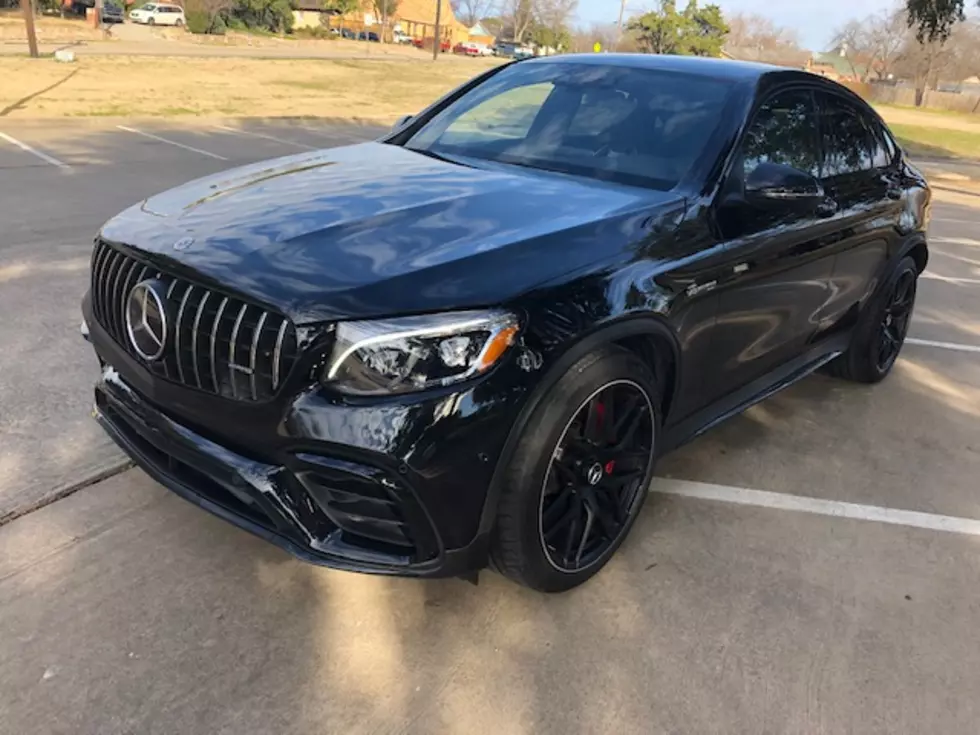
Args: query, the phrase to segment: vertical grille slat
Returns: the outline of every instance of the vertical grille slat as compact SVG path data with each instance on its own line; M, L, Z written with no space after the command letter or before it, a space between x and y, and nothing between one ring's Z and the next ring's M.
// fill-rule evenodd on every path
M126 303L128 295L133 287L138 281L138 272L140 263L133 261L126 276L121 290L122 296L119 303L120 313L120 323L123 330L123 334L127 334L128 330L126 326Z
M201 318L211 293L209 291L204 293L197 310L192 327L191 336L192 362L196 383L198 388L202 388L202 384L198 362L198 331Z
M227 295L160 270L99 239L96 244L91 263L92 314L114 340L156 377L197 390L240 401L259 402L273 397L296 362L296 329L288 318L236 297ZM166 294L167 310L172 315L168 347L162 358L153 362L144 362L130 342L125 326L127 300L133 286L148 278L158 279Z
M187 382L184 376L183 363L183 358L181 350L181 334L183 317L190 294L194 291L194 286L188 285L182 297L176 319L174 336L175 342L174 341L178 375L181 383Z
M250 384L252 400L257 400L257 388L256 384L258 368L257 365L257 355L263 327L268 316L268 312L263 311L254 332L251 346L249 367L251 372L250 375Z
M112 251L100 243L98 243L93 256L92 271L92 294L94 315L99 321L103 321L103 316L102 309L104 301L96 295L99 288L104 279L104 270L106 262Z
M282 349L285 336L289 322L284 318L278 332L275 345L272 362L272 390L274 391L278 389L282 372L281 370L282 358Z
M111 292L112 304L116 307L110 310L109 320L120 339L124 337L124 314L121 308L122 302L122 286L123 274L129 264L128 259L120 256L119 265L115 272L112 283Z
M121 268L125 259L121 254L117 254L109 260L106 270L105 280L103 281L104 289L103 308L103 321L110 332L117 340L121 339L121 335L116 331L116 326L112 317L116 310L113 305L117 303L112 297L112 287L113 281L117 273Z
M215 393L220 393L220 384L218 379L216 351L218 333L220 329L222 315L229 301L225 296L219 306L212 328L210 339L210 358L213 384Z
M247 310L247 304L243 304L234 325L231 336L229 350L229 375L233 398L237 398L236 367L237 367L236 358L236 352L237 340L242 321Z

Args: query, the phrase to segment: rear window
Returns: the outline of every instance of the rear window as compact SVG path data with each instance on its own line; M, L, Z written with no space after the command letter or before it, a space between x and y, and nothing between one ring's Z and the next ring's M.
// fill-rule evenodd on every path
M515 65L501 72L442 110L405 144L411 149L518 165L661 189L671 189L695 166L717 127L732 87L730 82L709 77L627 67L569 63Z

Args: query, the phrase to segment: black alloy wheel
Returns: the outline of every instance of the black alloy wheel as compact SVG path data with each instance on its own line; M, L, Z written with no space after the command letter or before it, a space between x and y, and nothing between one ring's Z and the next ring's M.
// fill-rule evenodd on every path
M901 272L893 287L878 328L877 338L876 369L882 373L887 372L896 360L903 344L908 331L915 299L917 282L915 272L908 270Z
M623 379L611 382L596 390L575 412L562 433L545 476L540 502L538 524L541 543L548 562L561 573L580 573L603 559L624 533L645 490L644 483L654 458L655 422L653 405L647 392L637 383Z

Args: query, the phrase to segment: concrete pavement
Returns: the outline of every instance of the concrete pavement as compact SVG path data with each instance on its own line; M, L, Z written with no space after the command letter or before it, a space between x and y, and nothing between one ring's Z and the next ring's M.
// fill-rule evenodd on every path
M973 643L980 604L977 538L654 496L619 556L592 583L566 596L542 596L485 573L478 588L456 580L430 582L364 577L309 567L205 514L131 471L18 520L0 532L0 721L10 733L457 733L497 735L595 733L917 733L975 734L980 708L976 698L980 651Z
M888 380L870 389L815 375L720 426L661 461L653 494L620 554L591 583L564 596L542 596L484 572L477 588L457 580L426 582L366 577L311 567L182 501L133 469L0 526L0 733L512 733L910 733L975 734L978 718L980 594L977 590L980 505L980 239L980 197L940 191L935 204L929 269L922 280L909 343ZM192 125L126 121L120 125L157 136L150 138L103 123L0 128L35 152L0 142L0 313L18 316L0 321L0 514L46 498L57 481L72 481L122 459L86 415L96 370L91 351L77 336L78 300L85 288L92 234L106 217L149 193L237 163L365 138L378 131L297 121L199 121ZM773 492L790 508L805 498L854 504L860 518L882 515L896 525L834 517L834 504L822 503L823 515L679 497L692 481L717 484L726 500L737 500L742 488ZM919 527L904 510L960 521L958 534Z

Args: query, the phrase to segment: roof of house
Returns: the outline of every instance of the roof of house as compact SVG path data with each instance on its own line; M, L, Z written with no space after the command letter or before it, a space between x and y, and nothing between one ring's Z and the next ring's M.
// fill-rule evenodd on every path
M436 3L431 0L401 0L395 12L396 18L423 23L434 24ZM465 31L465 27L456 19L449 0L438 0L441 4L440 21L441 26L455 26Z
M827 66L833 68L837 74L844 77L855 76L862 77L866 75L867 71L867 66L855 61L853 65L849 59L838 52L829 52L825 53L817 53L812 56L812 63L817 66Z

